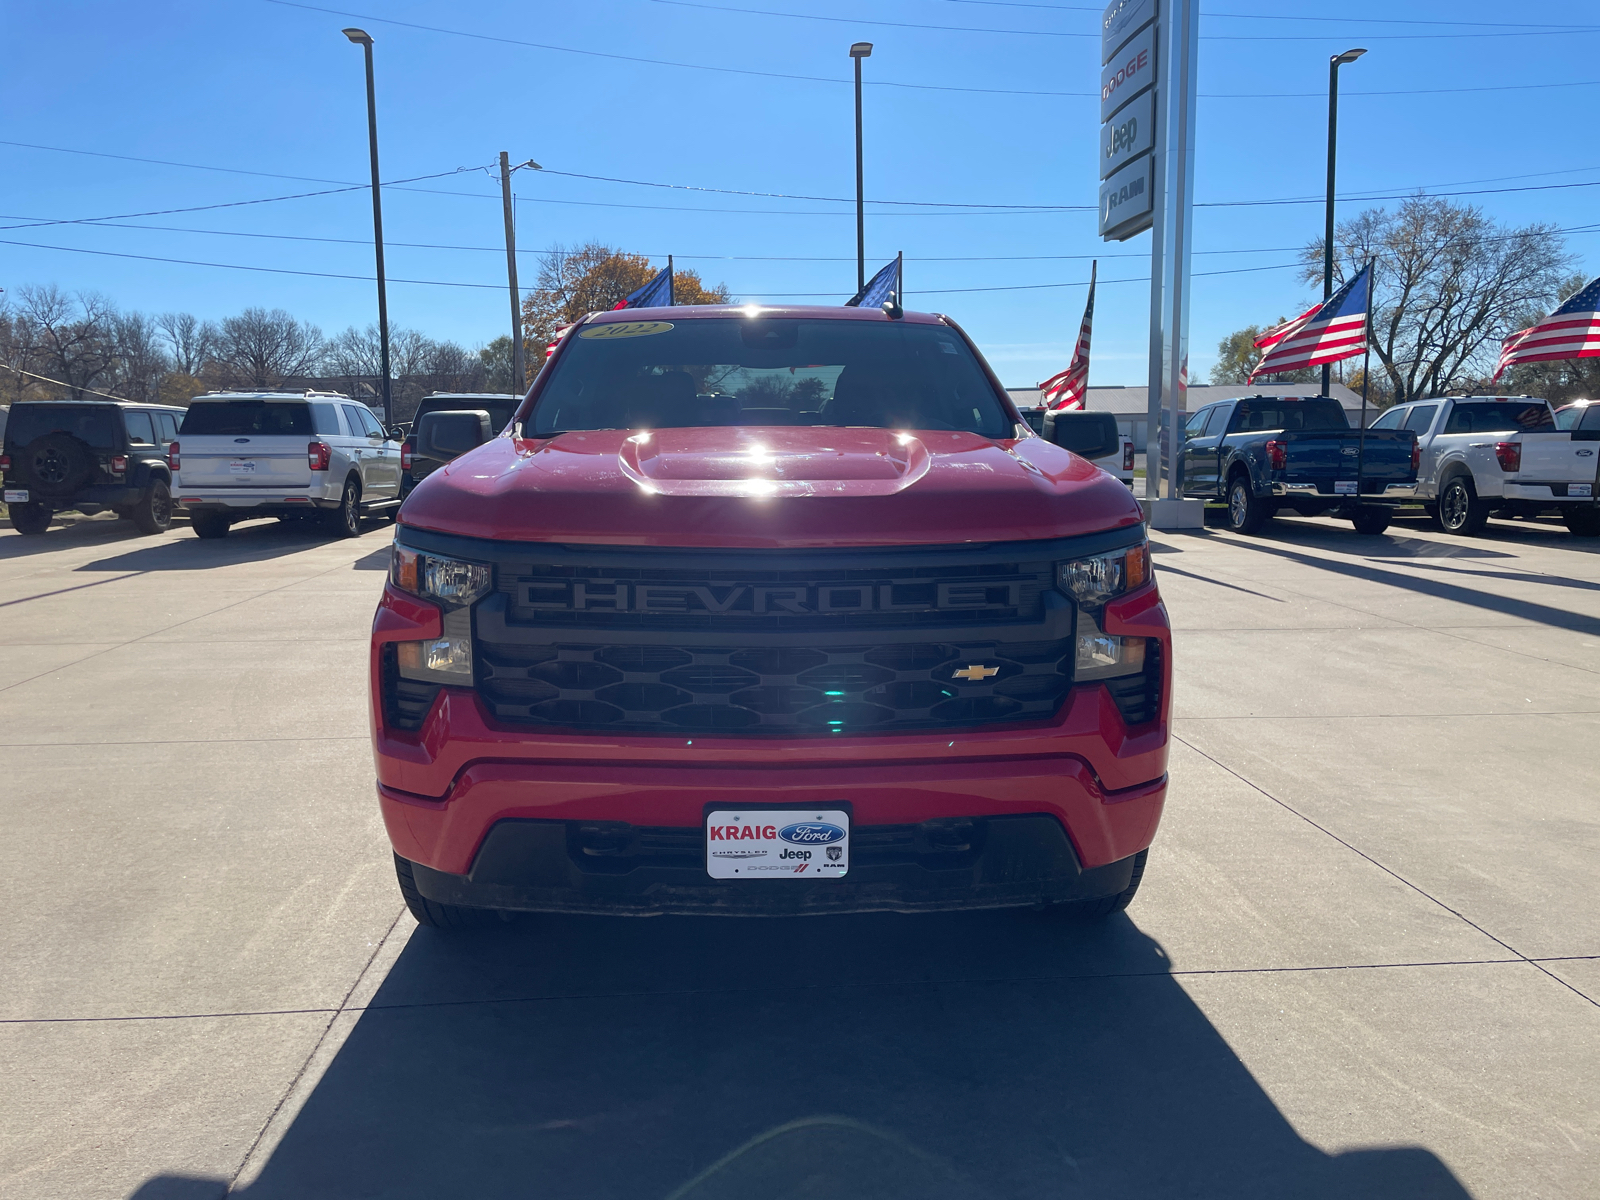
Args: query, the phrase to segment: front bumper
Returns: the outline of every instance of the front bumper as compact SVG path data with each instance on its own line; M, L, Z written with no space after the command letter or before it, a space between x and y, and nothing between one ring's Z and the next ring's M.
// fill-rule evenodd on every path
M851 869L842 879L724 881L711 879L705 870L702 827L635 827L618 823L512 819L500 821L490 831L467 874L453 874L413 863L412 872L420 893L435 902L503 910L634 915L692 914L787 915L876 911L918 912L1025 906L1113 896L1128 888L1134 857L1093 868L1082 868L1059 822L1047 814L1020 814L971 820L933 820L912 824L853 827Z
M985 874L931 896L893 873L880 879L851 870L852 888L872 882L877 899L848 902L869 907L980 906L1069 898L1084 874L1091 892L1105 881L1093 872L1130 859L1151 844L1164 804L1171 688L1170 634L1165 611L1153 587L1108 605L1103 616L1105 632L1158 638L1162 648L1162 698L1158 717L1130 728L1104 684L1077 684L1052 719L1007 725L819 738L672 737L498 724L476 691L442 687L414 732L386 726L382 686L383 649L390 642L440 636L439 610L389 586L375 618L371 665L371 698L380 805L395 852L422 868L424 894L462 904L480 886L496 888L494 906L584 908L599 894L606 911L731 911L725 892L689 894L671 889L713 887L697 848L692 880L649 876L661 864L640 864L636 883L661 882L685 907L662 908L658 891L632 896L550 883L559 875L483 875L479 864L493 831L507 822L619 824L698 837L707 807L848 806L854 828L919 827L930 821L994 821L1025 817L1046 819L1071 851L1074 872L1015 881L1027 885L1012 894L984 890Z

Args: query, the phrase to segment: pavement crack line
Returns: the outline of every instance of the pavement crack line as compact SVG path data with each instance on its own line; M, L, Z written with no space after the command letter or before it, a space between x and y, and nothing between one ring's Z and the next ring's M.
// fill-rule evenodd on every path
M337 1008L330 1010L319 1010L327 1013L328 1018L321 1033L247 1149L229 1180L224 1195L232 1194L239 1179L251 1161L262 1141L317 1056L339 1017L349 1007L351 998L362 984L382 950L392 936L406 910L402 907L397 913L382 937L375 943L371 953L355 976Z
M1281 799L1192 743L1174 733L1173 740L1185 746L1274 803L1368 862L1502 947L1512 954L1595 1007L1600 1008L1600 1002L1543 966L1540 960L1528 956L1445 902Z
M1050 975L1010 975L852 981L770 987L696 987L560 993L451 1000L421 1001L305 1008L219 1012L81 1017L0 1018L2 1025L152 1022L328 1014L331 1020L347 1013L377 1013L466 1007L488 1004L517 1004L612 999L632 999L710 995L735 995L899 988L998 985L1025 985L1210 976L1291 974L1422 969L1600 961L1600 955L1520 956L1505 958L1429 960L1394 962L1243 967L1179 968L1169 970L1080 972ZM380 949L394 930L379 943Z

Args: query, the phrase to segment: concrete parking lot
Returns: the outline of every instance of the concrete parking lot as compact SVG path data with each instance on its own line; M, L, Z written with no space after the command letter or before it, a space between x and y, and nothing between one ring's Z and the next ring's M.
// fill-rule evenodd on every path
M345 543L268 522L238 527L225 542L134 537L125 523L93 519L36 539L0 533L0 863L6 919L0 930L0 1194L22 1198L383 1197L906 1197L1587 1197L1600 1191L1600 877L1600 549L1555 527L1494 521L1484 539L1451 539L1411 524L1362 538L1337 521L1279 520L1256 540L1216 531L1157 535L1158 576L1179 634L1171 798L1142 891L1127 915L1091 929L1032 913L757 920L528 918L464 936L415 929L398 896L371 783L364 678L367 629L386 563L387 524Z

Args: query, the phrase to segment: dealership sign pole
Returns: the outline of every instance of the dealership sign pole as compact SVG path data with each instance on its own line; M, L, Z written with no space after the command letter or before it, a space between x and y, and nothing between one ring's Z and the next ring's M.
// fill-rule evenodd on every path
M1149 357L1145 493L1152 523L1160 528L1200 523L1181 499L1181 458L1177 455L1187 391L1187 336L1192 228L1197 0L1111 0L1102 17L1099 233L1105 241L1122 241L1152 229Z

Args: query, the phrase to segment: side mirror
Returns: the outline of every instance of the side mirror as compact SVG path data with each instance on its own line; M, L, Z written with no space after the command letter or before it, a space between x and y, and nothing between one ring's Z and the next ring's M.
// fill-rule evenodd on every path
M1115 415L1107 412L1087 412L1073 410L1048 412L1045 416L1043 437L1055 444L1087 459L1098 459L1115 453L1120 449L1121 440Z
M493 436L490 413L482 410L456 410L433 412L425 415L416 424L416 456L447 462L488 441Z

